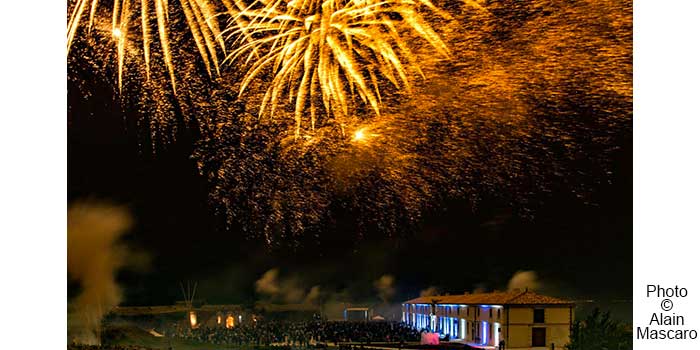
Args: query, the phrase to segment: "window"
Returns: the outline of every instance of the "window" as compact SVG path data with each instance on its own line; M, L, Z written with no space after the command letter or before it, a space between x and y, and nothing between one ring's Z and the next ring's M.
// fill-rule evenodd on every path
M532 346L535 347L542 347L546 346L546 328L532 328Z
M544 323L545 321L545 310L543 309L534 309L533 318L533 323Z
M501 316L501 312L500 307L497 311L497 317L499 320Z
M493 311L492 313L493 309L490 308L489 311L489 318L492 318L493 316Z

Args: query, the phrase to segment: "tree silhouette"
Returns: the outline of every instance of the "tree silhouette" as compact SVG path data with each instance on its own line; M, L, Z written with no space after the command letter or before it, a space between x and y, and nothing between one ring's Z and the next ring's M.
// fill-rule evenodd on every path
M602 313L597 307L584 321L575 321L571 335L571 342L565 347L569 350L621 350L632 349L632 337L631 332L618 322L611 319L609 312Z

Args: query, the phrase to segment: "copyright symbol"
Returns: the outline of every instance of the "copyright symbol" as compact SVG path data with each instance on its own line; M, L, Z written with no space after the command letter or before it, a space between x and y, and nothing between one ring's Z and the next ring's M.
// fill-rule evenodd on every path
M661 309L664 311L670 311L673 307L673 302L669 299L663 299L661 303Z

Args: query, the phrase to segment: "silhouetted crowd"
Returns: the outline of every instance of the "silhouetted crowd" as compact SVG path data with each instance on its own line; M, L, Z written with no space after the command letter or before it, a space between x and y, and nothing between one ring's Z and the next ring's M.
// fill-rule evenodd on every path
M306 322L258 322L254 324L243 324L230 329L220 327L214 328L201 327L197 329L184 328L172 329L167 336L183 339L222 345L245 345L266 346L271 344L304 347L316 346L327 343L352 342L366 343L375 342L399 342L416 341L420 339L419 332L400 322L354 322L320 321L310 321Z
M74 344L69 344L67 347L68 350L156 350L151 348L141 346L133 345L96 345Z

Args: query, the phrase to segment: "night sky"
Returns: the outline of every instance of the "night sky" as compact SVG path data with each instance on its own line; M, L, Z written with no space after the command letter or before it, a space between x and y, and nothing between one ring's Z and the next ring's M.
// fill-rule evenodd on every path
M185 135L155 154L138 142L139 137L128 125L128 115L124 116L111 96L97 95L88 104L72 105L69 114L69 201L81 198L104 199L127 205L138 222L127 238L131 244L148 252L153 258L151 270L144 273L128 273L119 277L126 283L127 303L140 304L171 303L179 297L179 282L184 280L201 281L200 297L213 301L236 303L254 298L253 283L266 270L277 266L291 274L303 274L311 285L319 284L342 288L365 284L367 291L358 297L372 296L371 281L386 273L396 275L401 299L413 296L431 284L456 292L472 290L481 283L491 288L503 288L514 271L531 269L537 271L543 279L561 287L562 292L593 298L601 296L625 300L631 293L632 252L631 237L631 139L626 140L615 157L612 182L596 189L597 205L586 205L566 193L549 195L533 219L516 215L503 202L480 206L475 213L463 202L456 200L444 204L444 211L429 215L418 231L403 239L370 239L358 242L351 232L339 232L318 242L303 242L302 247L270 250L258 242L246 240L234 226L226 230L222 219L215 215L208 201L206 180L197 174L196 165L189 157L191 150L191 136Z
M316 238L306 236L297 244L268 248L259 240L246 238L234 224L228 227L209 201L207 180L198 174L195 161L190 158L198 136L184 126L172 143L152 149L133 113L121 105L111 83L78 67L69 72L68 111L68 201L87 198L107 200L128 206L136 220L135 226L125 238L129 245L147 253L153 258L147 271L122 271L118 277L126 295L123 304L136 305L170 304L182 298L178 283L186 280L199 282L198 297L213 303L251 303L257 299L253 283L268 269L279 268L282 275L297 278L306 288L319 284L324 291L347 291L355 301L378 300L371 283L384 274L395 275L397 292L393 302L416 297L422 289L435 285L445 292L460 293L480 287L488 290L505 288L510 277L518 270L534 270L539 274L545 293L574 299L594 299L602 303L631 299L632 257L632 132L616 135L618 148L608 154L611 161L610 176L591 185L591 200L584 202L567 190L533 194L535 201L541 203L531 215L523 215L509 203L497 198L484 198L474 211L466 199L452 198L440 203L413 229L399 237L372 235L359 239L353 230L340 224ZM91 96L85 96L84 90L92 91Z

